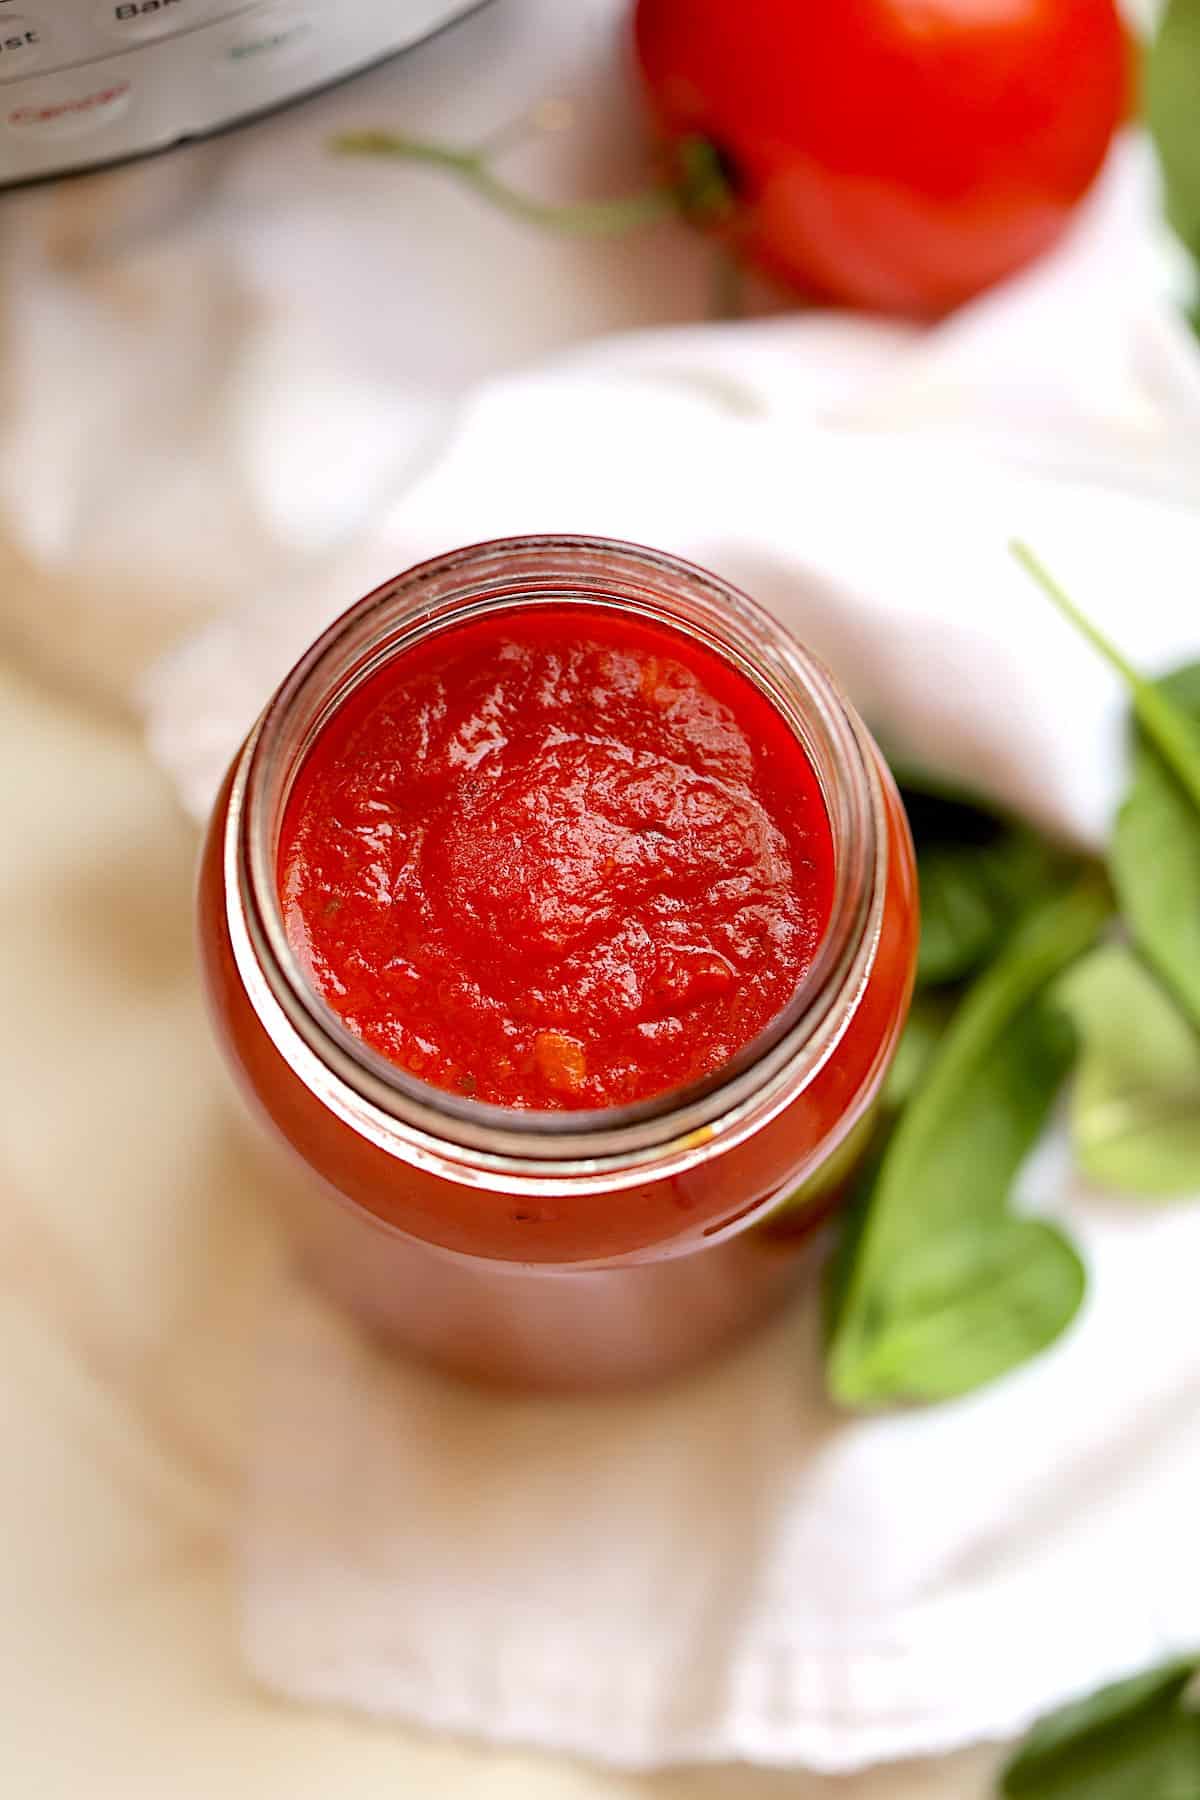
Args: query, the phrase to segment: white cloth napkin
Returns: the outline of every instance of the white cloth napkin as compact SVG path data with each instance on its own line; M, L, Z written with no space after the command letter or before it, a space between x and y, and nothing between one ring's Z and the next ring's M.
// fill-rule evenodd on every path
M1200 1338L1194 1326L1200 1204L1153 1208L1084 1190L1055 1136L1027 1172L1028 1203L1065 1218L1090 1263L1090 1298L1065 1342L991 1390L946 1407L857 1422L835 1416L822 1398L812 1292L785 1322L718 1367L668 1391L594 1405L498 1400L386 1361L299 1286L284 1293L267 1328L266 1381L244 1541L243 1645L253 1671L280 1693L641 1766L720 1757L835 1769L1011 1733L1047 1704L1200 1637L1195 1527L1200 1490ZM1200 357L1160 300L1145 239L1146 167L1135 149L1117 162L1084 227L1057 258L931 335L825 315L618 339L473 391L418 475L320 578L274 590L208 629L158 669L147 690L151 742L199 815L244 727L293 656L338 608L422 555L490 535L552 528L626 535L689 555L748 587L826 658L891 745L971 781L1064 834L1099 841L1122 779L1122 701L1112 678L1012 564L1006 540L1024 535L1093 613L1147 667L1200 651ZM325 384L333 444L354 441L355 391Z
M373 527L441 422L445 402L475 381L596 333L703 316L712 258L698 234L668 225L612 242L526 229L434 170L330 154L329 139L344 130L380 124L459 146L505 138L504 173L550 200L630 192L648 179L644 114L628 69L627 0L501 0L411 52L257 125L106 174L5 195L0 251L0 555L5 641L62 681L126 704L133 675L187 629L252 592L293 591L333 574L347 546ZM521 125L550 98L570 129L546 133Z

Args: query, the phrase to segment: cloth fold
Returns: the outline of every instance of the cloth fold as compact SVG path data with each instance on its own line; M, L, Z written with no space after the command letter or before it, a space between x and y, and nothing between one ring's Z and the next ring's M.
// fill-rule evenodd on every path
M1046 1705L1200 1637L1200 1589L1192 1543L1200 1480L1200 1343L1194 1325L1200 1206L1151 1209L1083 1188L1055 1134L1026 1171L1027 1204L1067 1219L1090 1264L1091 1292L1081 1321L1055 1350L989 1391L934 1410L857 1421L835 1416L822 1398L813 1289L783 1323L691 1381L637 1398L584 1405L495 1399L385 1361L299 1286L283 1293L267 1328L266 1380L244 1544L244 1649L260 1680L284 1694L639 1766L727 1757L836 1770L1014 1732ZM1146 166L1135 146L1121 159L1062 254L932 334L824 315L611 340L475 389L433 433L375 518L337 552L208 628L157 668L146 689L150 742L200 816L239 737L291 659L338 609L419 557L479 538L550 529L605 533L653 543L713 567L777 610L831 666L892 749L973 784L1065 836L1100 843L1123 779L1125 703L1110 672L1073 635L1011 559L1009 538L1023 536L1132 655L1151 668L1200 651L1200 403L1197 353L1161 296L1144 236ZM360 390L323 383L331 444L353 444ZM277 465L279 517L303 503L304 476ZM262 379L288 380L285 356Z

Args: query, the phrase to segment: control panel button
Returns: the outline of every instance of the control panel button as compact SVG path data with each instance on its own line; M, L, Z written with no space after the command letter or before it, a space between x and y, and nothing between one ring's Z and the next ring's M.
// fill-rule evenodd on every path
M94 13L96 26L116 41L146 42L222 18L236 10L238 0L103 0Z
M3 117L9 127L31 137L59 138L83 135L119 116L130 105L131 83L123 79L110 79L103 82L74 88L5 108ZM84 69L77 72L80 76L87 75Z
M318 40L312 28L312 20L304 9L292 4L278 4L256 9L231 23L222 40L218 56L220 66L231 71L262 69L298 59L316 46Z
M15 78L36 68L42 61L47 49L47 38L44 29L26 17L0 9L0 82Z

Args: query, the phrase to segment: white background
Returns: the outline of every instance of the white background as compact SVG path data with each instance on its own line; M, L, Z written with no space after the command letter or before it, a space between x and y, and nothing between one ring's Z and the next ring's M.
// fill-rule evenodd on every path
M6 199L3 246L4 432L0 455L0 764L8 773L0 886L0 1092L0 1419L7 1447L0 1493L0 1788L13 1795L126 1797L391 1795L640 1796L644 1800L896 1800L983 1796L987 1756L840 1782L720 1771L637 1780L283 1708L251 1691L236 1662L228 1538L238 1503L258 1311L277 1256L252 1138L229 1099L201 1017L191 958L189 895L194 843L124 710L150 656L289 557L299 575L353 536L380 480L416 445L464 383L603 330L702 317L710 272L707 247L668 227L616 246L534 238L424 171L330 161L322 139L341 125L388 122L458 142L503 125L549 94L576 102L576 129L513 155L512 174L567 197L637 185L646 171L613 0L504 0L410 57L255 130L131 171ZM405 430L346 447L322 442L263 376L280 340L254 323L281 308L317 366L353 376ZM189 450L232 419L251 448L268 432L290 479L241 491L237 466L196 485ZM311 280L314 247L329 278Z

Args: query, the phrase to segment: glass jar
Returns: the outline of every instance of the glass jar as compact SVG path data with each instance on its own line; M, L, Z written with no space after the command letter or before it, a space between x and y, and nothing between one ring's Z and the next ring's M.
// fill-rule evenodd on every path
M482 544L434 559L382 586L338 618L295 667L268 704L225 779L208 832L199 888L200 942L210 1002L222 1041L254 1103L317 1179L286 1184L298 1246L315 1278L371 1325L431 1360L472 1377L540 1387L588 1387L660 1376L712 1350L773 1308L794 1284L814 1226L836 1200L861 1145L911 997L917 929L912 845L896 790L870 734L820 665L767 613L716 576L657 551L601 539L540 535ZM363 680L432 632L516 605L599 606L685 630L754 681L796 732L821 783L834 840L835 890L831 925L794 1000L755 1041L705 1081L627 1107L542 1113L497 1108L429 1085L383 1058L351 1033L305 979L285 935L276 882L277 839L292 780L323 725Z

